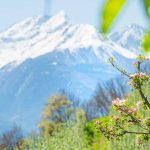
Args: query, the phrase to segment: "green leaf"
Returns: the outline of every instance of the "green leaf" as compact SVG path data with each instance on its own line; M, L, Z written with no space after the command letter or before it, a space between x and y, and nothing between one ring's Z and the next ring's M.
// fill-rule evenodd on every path
M102 32L104 33L108 32L108 31L110 28L112 24L116 18L120 11L121 11L127 0L107 0L107 1L104 6L102 17Z
M143 46L145 52L150 52L150 30L145 36L142 42L142 46Z
M144 0L144 2L146 13L150 20L150 0Z

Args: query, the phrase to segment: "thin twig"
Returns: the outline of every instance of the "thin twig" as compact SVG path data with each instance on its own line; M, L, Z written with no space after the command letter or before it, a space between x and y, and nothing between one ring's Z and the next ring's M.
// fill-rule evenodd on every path
M144 134L149 135L150 133L150 132L136 132L132 131L134 132L130 131L125 131L125 133L136 134Z
M114 67L120 72L128 77L130 77L130 75L125 71L123 71L113 63L111 63L113 67Z
M141 96L145 103L148 107L150 110L150 104L147 98L142 91L141 87L139 87L138 90Z

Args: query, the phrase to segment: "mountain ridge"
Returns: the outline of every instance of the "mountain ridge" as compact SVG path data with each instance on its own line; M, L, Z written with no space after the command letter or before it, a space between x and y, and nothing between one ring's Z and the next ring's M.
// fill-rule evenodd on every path
M126 45L122 45L113 39L113 35L106 39L91 25L74 25L62 11L55 16L51 17L31 17L13 26L0 34L0 101L0 121L4 122L0 127L0 131L14 122L18 123L27 131L28 131L34 128L40 119L40 114L47 100L52 94L56 94L62 89L64 89L71 93L75 94L81 101L87 100L91 97L98 83L102 83L113 78L120 74L106 62L111 57L115 57L117 62L119 63L129 71L133 71L132 63L138 54L133 50L135 47L131 44L132 38L129 44L127 39L126 42L127 46L131 47L131 50L126 48ZM132 39L139 41L139 37ZM123 31L120 39L123 39ZM121 34L121 31L117 32Z
M41 55L51 52L55 50L61 51L62 50L67 49L71 52L73 52L77 49L88 47L93 47L93 51L97 54L99 55L97 49L103 45L106 41L104 43L104 39L92 25L84 24L86 25L76 25L72 24L70 20L68 22L66 15L62 12L59 13L53 17L45 17L41 16L31 17L22 21L21 22L16 24L10 28L0 34L0 67L3 67L5 65L16 61L16 64L22 63L25 60L29 58L35 58ZM130 55L127 56L131 56L131 52L127 51ZM112 46L115 43L111 43ZM118 46L116 48L120 49ZM134 55L133 53L132 56Z

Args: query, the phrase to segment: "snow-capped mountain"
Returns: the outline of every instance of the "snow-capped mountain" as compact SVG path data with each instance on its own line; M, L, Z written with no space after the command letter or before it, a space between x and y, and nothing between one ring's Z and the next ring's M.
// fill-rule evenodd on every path
M125 48L130 49L130 51L131 51L138 54L139 52L140 47L141 49L141 39L143 38L143 34L144 35L146 30L140 26L133 24L131 25L130 25L126 27L125 27L118 32L118 31L111 33L109 36L110 39L119 45Z
M94 27L90 25L74 24L61 12L55 16L51 17L45 16L37 16L26 19L14 25L8 29L0 33L0 109L0 130L5 129L14 122L19 123L26 131L35 127L40 118L40 114L44 105L50 96L51 95L56 93L60 90L64 89L74 94L82 100L90 99L98 83L102 83L120 74L106 62L110 57L114 56L121 66L125 66L127 70L133 71L130 65L136 56L134 48L140 49L139 41L144 31L142 28L134 26L130 26L116 33L112 33L107 40L103 38ZM131 44L135 41L135 45Z

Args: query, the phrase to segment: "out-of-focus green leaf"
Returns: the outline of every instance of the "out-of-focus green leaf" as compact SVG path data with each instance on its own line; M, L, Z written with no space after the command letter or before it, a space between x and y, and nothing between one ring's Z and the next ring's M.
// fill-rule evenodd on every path
M104 6L103 10L102 19L102 32L104 33L108 32L109 29L113 22L116 18L120 11L121 11L127 0L107 0L107 1Z
M144 4L146 9L147 16L149 17L150 20L150 0L144 0Z
M150 52L150 30L145 36L142 42L142 46L143 46L145 52Z

